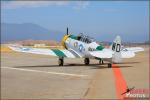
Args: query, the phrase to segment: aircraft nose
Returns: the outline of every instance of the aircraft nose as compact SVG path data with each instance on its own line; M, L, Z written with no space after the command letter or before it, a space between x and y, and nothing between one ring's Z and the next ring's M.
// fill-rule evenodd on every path
M69 36L70 35L65 35L62 40L62 42L61 42L63 47L66 48L65 42Z

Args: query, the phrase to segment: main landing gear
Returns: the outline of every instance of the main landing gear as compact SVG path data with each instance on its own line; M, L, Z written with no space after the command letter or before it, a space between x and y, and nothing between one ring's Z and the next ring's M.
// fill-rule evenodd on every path
M108 63L108 68L112 68L112 64L110 63Z
M59 66L63 66L64 62L64 58L62 57L60 57L58 61ZM84 64L87 65L89 65L90 61L89 58L85 58L84 60Z
M60 57L58 61L59 66L63 66L64 62L64 58L62 57ZM90 61L90 59L89 58L85 58L84 60L84 64L87 65L89 65ZM110 63L108 63L108 68L112 68L112 64ZM104 64L103 60L100 60L99 62L100 64Z
M64 61L63 57L60 57L58 61L59 66L63 66L64 62Z
M101 65L105 64L104 63L104 62L101 58L99 61L100 66ZM112 64L110 63L108 63L108 68L112 68Z
M101 58L99 61L99 64L104 64L104 62Z
M89 65L90 61L89 58L85 58L84 60L84 64L87 65Z

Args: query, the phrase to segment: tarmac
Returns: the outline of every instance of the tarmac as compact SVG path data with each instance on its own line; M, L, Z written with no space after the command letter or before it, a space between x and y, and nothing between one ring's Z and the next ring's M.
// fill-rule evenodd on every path
M91 64L88 66L84 66L84 59L65 59L64 66L58 66L58 58L48 56L31 54L11 52L1 52L1 99L118 99L116 81L116 76L114 75L113 68L107 68L107 62L103 65L99 65L97 60L91 60ZM135 87L135 89L149 89L149 50L148 46L144 46L145 51L137 54L134 58L126 59L120 64L116 64L122 75L128 87ZM149 94L146 94L146 97L149 97Z

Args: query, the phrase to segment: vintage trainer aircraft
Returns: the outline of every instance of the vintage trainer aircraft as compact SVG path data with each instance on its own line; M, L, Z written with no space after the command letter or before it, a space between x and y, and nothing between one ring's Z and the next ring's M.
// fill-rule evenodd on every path
M77 36L69 34L68 33L68 29L67 27L67 32L65 36L64 36L62 40L62 44L64 48L65 49L54 49L30 48L21 46L11 45L8 47L15 51L20 52L30 53L37 54L48 55L55 56L59 58L58 62L59 64L59 66L63 66L64 62L64 58L84 58L84 61L85 65L89 65L90 61L90 59L95 59L99 60L99 63L102 64L103 64L103 61L108 61L111 63L108 63L108 68L110 68L112 67L112 63L120 63L122 60L122 58L130 58L134 57L136 52L143 51L144 51L144 49L140 47L124 48L121 45L121 40L120 36L117 36L110 47L108 48L106 48L102 45L98 43L92 38L91 38L88 36L84 35L81 33Z

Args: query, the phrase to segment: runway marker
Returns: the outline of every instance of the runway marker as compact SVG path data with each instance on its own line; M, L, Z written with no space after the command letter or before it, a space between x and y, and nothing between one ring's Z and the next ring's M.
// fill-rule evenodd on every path
M28 69L16 68L6 67L2 67L0 68L12 69L17 70L24 71L37 72L51 74L60 75L65 76L69 76L82 77L86 77L88 75L84 75L74 74L65 73L51 72L44 71L36 70L32 70Z
M113 64L112 67L114 74L115 78L116 92L117 95L119 100L125 99L124 98L125 95L120 95L125 92L127 88L127 85L125 79L124 79L120 69L116 64Z

